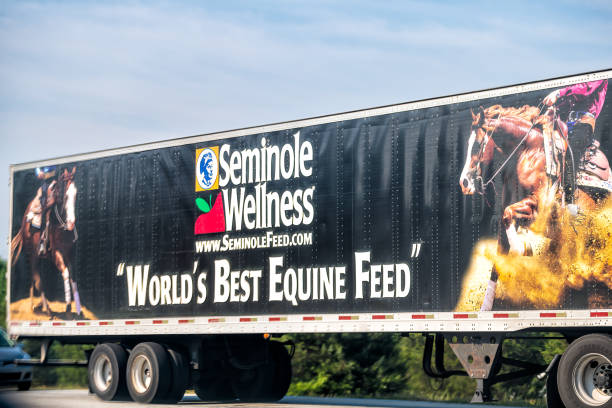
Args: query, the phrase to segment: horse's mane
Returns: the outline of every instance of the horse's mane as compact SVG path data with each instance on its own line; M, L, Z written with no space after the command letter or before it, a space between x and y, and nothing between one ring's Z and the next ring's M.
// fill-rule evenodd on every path
M63 205L64 199L64 194L65 196L67 186L74 180L74 169L71 173L65 170L60 175L56 183L55 184L53 194L54 194L55 202L58 204Z
M481 113L484 113L484 119L495 119L503 117L517 117L525 120L540 128L545 131L552 131L553 125L552 118L548 115L542 115L540 109L536 107L528 105L524 105L518 108L512 107L504 107L498 104L482 110ZM483 128L488 131L493 131L495 126L486 122L481 124ZM475 122L483 119L479 118L475 118Z

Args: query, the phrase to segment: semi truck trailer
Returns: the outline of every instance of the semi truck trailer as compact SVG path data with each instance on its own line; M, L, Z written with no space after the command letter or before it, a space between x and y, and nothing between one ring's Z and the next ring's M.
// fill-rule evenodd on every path
M426 336L423 363L426 374L439 378L465 374L476 381L473 402L490 401L492 384L528 375L546 374L549 406L581 407L612 406L612 198L612 174L606 157L612 153L612 102L605 96L612 71L608 70L375 108L12 165L10 169L10 206L7 311L10 336L41 341L40 359L18 363L48 365L69 363L47 359L51 342L93 345L85 361L72 363L88 366L89 389L103 400L130 398L139 402L177 402L190 387L204 400L272 401L282 398L290 386L293 344L280 338L287 333L377 332L421 333ZM504 339L540 336L550 333L568 339L567 349L545 365L505 358L502 351ZM448 343L464 370L448 370L443 363L444 346Z

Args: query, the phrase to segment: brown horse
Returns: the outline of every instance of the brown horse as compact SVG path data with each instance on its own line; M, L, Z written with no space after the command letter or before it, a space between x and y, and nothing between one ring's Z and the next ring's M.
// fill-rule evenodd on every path
M564 201L563 180L565 168L565 154L567 150L567 127L551 113L542 115L538 108L526 105L520 108L503 108L498 104L485 109L480 109L476 114L472 113L472 126L466 160L460 179L460 184L463 194L483 193L486 187L502 169L516 184L515 189L518 193L512 202L505 202L502 223L508 242L503 252L511 251L523 256L525 249L516 240L516 229L519 225L528 226L534 219L540 199L547 194L552 194ZM595 207L595 201L581 190L576 190L574 197L581 207L589 210ZM492 163L495 153L499 153L504 160L488 181L483 180L485 174L484 168ZM547 137L551 152L547 155L546 149Z
M503 213L501 223L502 231L506 232L499 237L498 252L506 254L527 255L533 251L529 244L523 241L518 232L519 227L528 228L534 220L539 210L543 210L553 202L566 205L565 187L571 180L564 180L567 146L567 127L556 115L552 108L544 114L536 107L526 105L520 108L504 108L499 105L495 105L486 109L480 108L477 113L472 112L472 124L465 164L459 180L463 194L470 195L477 193L484 194L487 187L503 170L504 182L504 191L502 197ZM580 188L571 190L570 201L576 203L579 208L587 210L596 208L596 200ZM496 284L497 275L494 268L492 274L481 310L490 310L492 307ZM494 154L500 154L502 161L490 176L485 171L493 162ZM541 203L544 198L548 203ZM482 178L489 176L488 181Z
M53 181L48 187L46 208L41 208L42 187L38 189L37 194L27 207L22 220L21 228L11 242L11 263L15 265L22 251L27 255L31 273L30 300L32 311L40 309L43 313L51 315L51 311L43 289L39 267L42 258L49 258L60 272L64 282L64 297L66 305L66 313L71 313L71 293L74 298L77 316L81 314L81 304L76 282L72 276L70 261L72 253L72 249L77 237L75 225L76 219L75 209L77 190L74 180L75 168L70 172L66 169L60 175L57 181ZM48 250L42 255L39 250L43 230L33 227L32 222L37 218L41 221L45 216L48 233ZM40 294L41 300L38 305L34 305L34 296L36 291Z

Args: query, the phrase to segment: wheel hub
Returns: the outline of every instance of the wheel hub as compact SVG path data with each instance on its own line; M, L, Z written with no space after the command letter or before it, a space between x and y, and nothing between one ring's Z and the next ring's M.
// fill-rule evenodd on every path
M598 390L607 395L612 396L612 364L600 364L595 370L593 374L593 381Z
M587 406L595 407L604 405L612 399L612 386L611 382L612 372L612 362L606 356L596 352L585 354L577 360L574 366L572 374L572 380L574 392L580 401Z
M144 394L148 390L151 385L152 379L152 374L151 363L148 357L143 354L139 354L141 355L136 356L132 365L130 374L132 379L132 383L136 392L140 394Z
M109 359L106 355L102 355L95 361L94 368L94 382L98 390L105 392L110 386L112 382L112 367L111 363Z

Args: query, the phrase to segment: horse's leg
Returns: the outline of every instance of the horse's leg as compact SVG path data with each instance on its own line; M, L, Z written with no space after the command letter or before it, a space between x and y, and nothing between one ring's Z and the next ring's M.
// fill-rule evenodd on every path
M533 220L537 203L532 197L527 197L522 200L509 206L504 210L504 214L502 218L502 223L506 231L506 237L510 246L509 253L521 256L525 254L526 250L525 243L519 237L516 231L516 219L529 220ZM493 309L493 303L495 300L495 292L497 289L497 272L494 264L491 275L480 310L485 312Z
M77 283L72 279L70 279L71 287L72 287L73 295L75 303L75 307L77 315L81 315L82 310L81 306L80 297L78 290Z
M517 202L506 207L504 211L502 221L506 229L517 220L533 221L538 204L538 202L534 196L529 196Z
M35 309L34 302L34 284L33 280L32 280L30 288L30 302L31 310L33 313Z
M491 272L491 276L487 285L484 298L481 307L480 311L491 311L494 303L497 284L498 275L495 268L494 264Z
M44 292L42 290L41 293L41 299L42 309L46 314L51 315L51 310L48 301Z
M66 307L66 312L70 311L71 305L71 295L70 274L69 270L67 266L64 261L62 254L58 250L54 249L53 252L53 259L55 264L57 268L61 273L63 279L64 287L64 291Z
M525 244L518 236L516 228L516 220L533 220L537 206L537 201L532 197L527 197L524 199L505 208L502 220L502 224L506 232L506 237L510 246L509 253L521 256L525 254L526 250ZM492 310L494 302L498 276L494 266L487 287L480 311L488 311Z
M73 297L75 303L75 307L77 315L81 315L82 308L81 307L80 296L78 291L78 287L76 281L73 277L73 276L72 272L71 272L70 281ZM72 264L69 259L67 262L69 271L72 271L74 270L72 266ZM68 253L67 258L70 259L70 255Z
M31 276L32 280L30 290L30 298L31 308L33 312L37 308L35 307L41 306L41 312L48 314L50 311L42 286L41 275L39 269L39 265L40 259L32 254L30 257L30 264ZM40 294L41 301L38 305L34 305L34 297L36 292Z
M30 302L31 310L33 313L35 309L34 300L34 292L36 284L36 282L40 280L40 276L36 274L35 267L33 263L34 257L29 257L30 263L31 278L30 293Z
M509 252L521 256L525 254L526 250L525 244L518 236L516 228L516 221L520 220L529 222L533 221L535 215L535 211L537 207L537 200L532 196L528 196L522 200L507 207L504 211L502 220L510 247Z
M518 236L515 223L513 221L506 229L506 235L508 239L510 247L509 252L511 254L522 256L526 254L526 248L524 243Z

